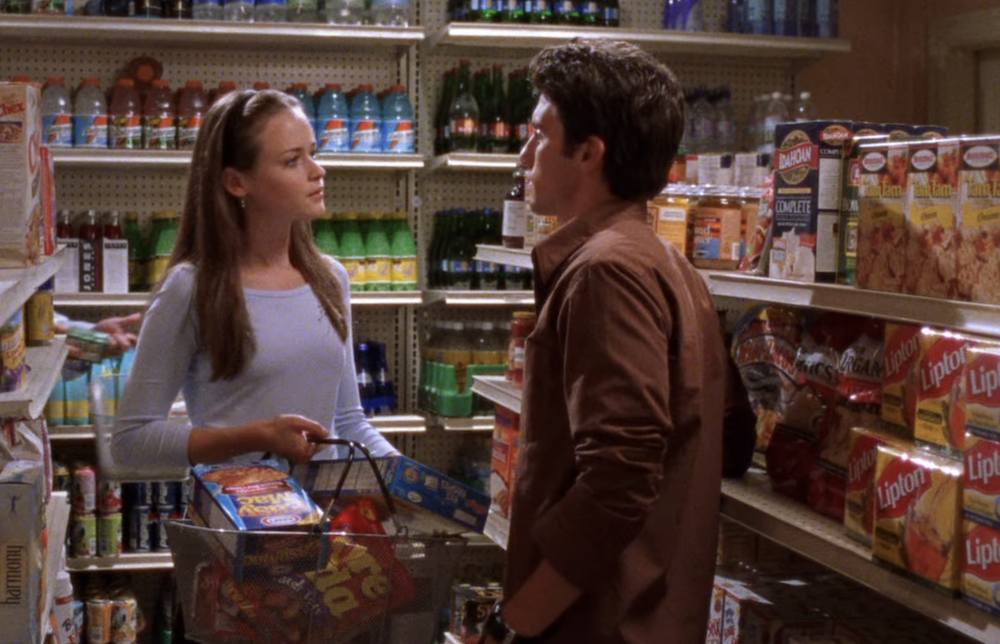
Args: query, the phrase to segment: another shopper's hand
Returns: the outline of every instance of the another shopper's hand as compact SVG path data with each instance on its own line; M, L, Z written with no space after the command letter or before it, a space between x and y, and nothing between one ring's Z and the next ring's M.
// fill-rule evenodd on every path
M297 463L307 463L322 446L312 440L328 438L330 433L320 424L302 416L289 414L276 417L264 423L263 432L263 451L278 455Z
M137 341L137 333L142 321L142 313L136 313L122 317L112 317L104 319L95 324L94 330L109 334L108 355L118 355L135 346Z

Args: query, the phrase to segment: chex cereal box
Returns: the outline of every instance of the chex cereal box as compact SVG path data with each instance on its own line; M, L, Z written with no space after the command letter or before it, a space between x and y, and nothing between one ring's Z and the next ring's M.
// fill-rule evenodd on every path
M861 427L852 427L850 437L850 450L848 464L847 486L845 502L844 523L851 535L866 543L871 543L874 526L875 492L874 492L878 445L899 444L901 440L886 433Z
M964 556L962 571L961 590L964 599L972 605L996 615L1000 615L1000 595L997 591L1000 586L1000 532L996 528L980 524L973 521L965 521Z
M955 297L958 241L956 221L959 211L958 169L959 139L951 138L915 142L910 144L907 177L908 203L907 219L908 235L907 268L904 281L905 293L948 299Z
M878 449L875 482L875 527L873 537L873 556L879 562L950 591L957 590L959 581L961 528L960 518L961 464L909 446L879 445Z
M852 123L845 121L810 121L778 124L775 131L774 221L770 271L772 277L808 282L832 282L836 277L838 245L837 232L841 199L844 145L852 139Z
M965 464L963 482L963 513L966 518L1000 529L1000 464L1000 442L983 438L970 434L966 438Z
M859 146L860 164L860 181L858 211L857 285L862 288L890 292L902 292L904 275L906 271L907 239L905 212L908 147L906 143L874 143Z
M962 391L958 401L958 412L964 419L965 427L968 432L994 440L1000 441L1000 346L985 342L980 342L967 348Z
M965 423L958 413L963 380L963 373L967 349L976 342L967 335L926 327L921 330L921 351L916 370L917 374L916 383L917 388L914 427L914 436L916 440L957 456L964 447Z
M995 304L1000 303L1000 136L965 138L960 143L959 203L960 211L958 260L957 265L957 291L960 298L976 302Z
M45 475L42 463L24 460L8 461L0 472L0 545L0 639L0 644L19 644L42 641L44 633L40 631L45 599Z
M883 376L881 417L883 421L904 429L912 436L916 406L917 389L916 384L917 373L916 368L920 355L920 337L921 327L904 323L886 322L884 327Z
M408 527L412 534L426 534L438 532L470 531L483 533L490 504L490 497L405 456L374 458L396 510L397 522ZM353 464L346 460L318 460L292 468L295 478L318 499L326 498L334 491L344 468L350 468L340 497L344 503L349 503L352 497L363 496L371 499L379 507L380 519L388 520L389 512L380 490L373 470L365 460L358 458Z
M41 153L42 137L39 87L29 84L0 82L0 195L0 267L24 267L38 263L43 257L44 226L42 200L42 162Z

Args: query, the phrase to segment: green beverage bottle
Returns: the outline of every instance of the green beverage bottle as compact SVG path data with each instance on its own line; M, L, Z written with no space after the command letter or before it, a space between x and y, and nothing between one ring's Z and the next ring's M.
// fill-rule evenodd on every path
M407 213L403 211L397 211L392 216L391 241L392 273L392 291L414 291L418 290L417 271L417 250L413 236L407 221Z
M332 257L339 257L339 246L334 226L333 213L328 212L321 217L313 221L313 230L314 238L317 248L323 253Z
M355 292L366 291L366 250L364 240L358 224L358 213L350 212L345 215L341 231L340 242L341 262L347 270L350 281L350 291Z
M179 216L176 210L161 210L153 212L153 232L150 247L150 259L147 265L146 275L148 285L152 287L159 283L165 274L176 242L179 224Z
M366 291L392 291L392 276L391 269L392 263L391 248L388 235L382 221L383 213L379 212L373 212L369 215L365 239L366 271Z
M144 291L147 285L145 272L148 253L147 246L140 227L137 212L127 212L124 231L124 235L128 243L129 262L128 269L130 292L139 292Z

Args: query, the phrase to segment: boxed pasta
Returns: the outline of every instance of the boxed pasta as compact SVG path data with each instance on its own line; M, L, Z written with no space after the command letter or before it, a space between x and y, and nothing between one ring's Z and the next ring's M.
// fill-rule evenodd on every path
M961 527L960 518L962 464L909 446L881 445L877 447L873 545L873 554L876 561L936 585L947 591L957 590L961 563L960 556Z
M959 240L957 267L957 293L960 298L977 302L993 304L1000 304L1000 136L963 138L960 144L959 197L960 219L958 226Z
M4 186L0 193L0 267L24 267L38 263L44 255L44 226L42 184L42 132L39 88L33 84L0 82L0 186Z
M916 366L919 362L921 326L887 321L884 328L884 344L883 357L884 361L881 414L881 420L904 429L911 434L914 425L917 389L916 383L917 373Z
M953 298L956 292L957 250L958 244L956 220L958 216L958 166L959 140L955 138L928 140L910 143L907 176L908 205L907 214L907 268L904 281L905 293L948 299Z
M964 599L971 604L995 615L1000 615L1000 597L996 590L1000 582L1000 532L996 528L971 521L965 521L964 556L962 570L961 589Z
M959 413L964 420L966 430L973 434L1000 441L1000 346L985 342L981 342L967 348L962 393L958 400Z
M906 143L894 142L873 142L860 145L858 212L858 240L856 278L858 287L889 292L902 292L904 275L906 271L907 237L905 212L908 148Z
M959 409L957 402L961 396L962 382L967 348L975 344L974 340L966 335L927 327L921 330L920 356L917 365L917 388L915 410L914 439L955 455L964 449L965 423L958 413Z

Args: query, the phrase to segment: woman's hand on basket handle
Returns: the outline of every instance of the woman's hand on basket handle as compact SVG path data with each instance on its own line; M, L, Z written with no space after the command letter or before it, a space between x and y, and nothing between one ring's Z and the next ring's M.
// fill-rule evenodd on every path
M188 454L191 463L211 464L224 462L247 453L266 452L300 463L308 462L322 446L312 441L329 437L329 433L322 425L302 416L289 414L228 428L195 428L189 437Z

